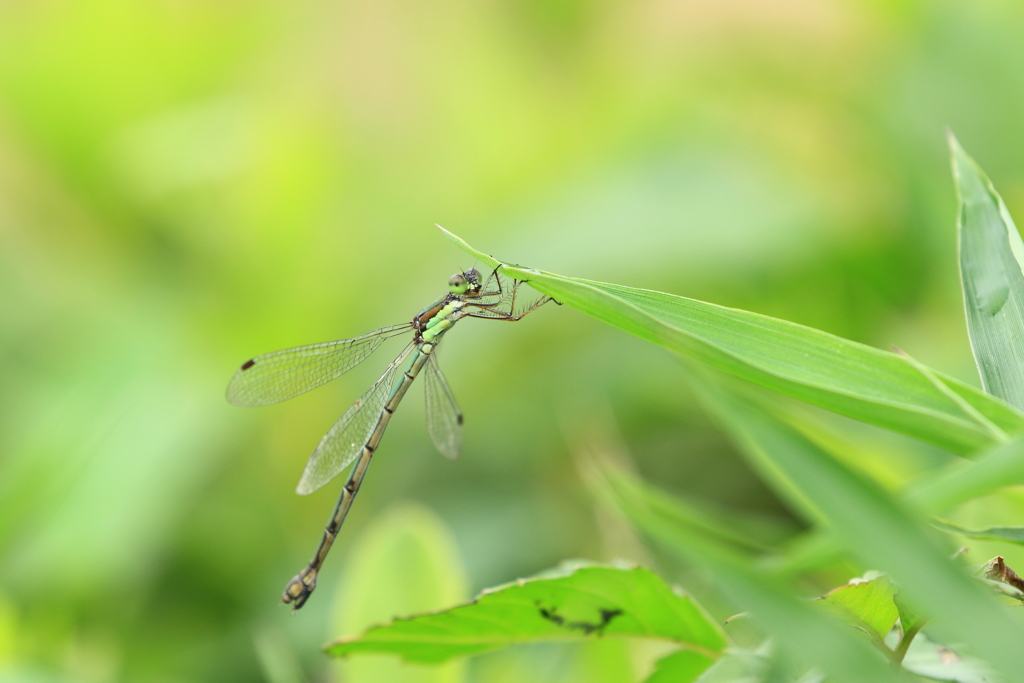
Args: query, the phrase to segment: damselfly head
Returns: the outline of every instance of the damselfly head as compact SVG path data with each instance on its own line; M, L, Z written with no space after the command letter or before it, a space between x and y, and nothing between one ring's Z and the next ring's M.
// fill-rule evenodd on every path
M449 281L449 288L452 293L458 296L468 293L472 294L478 292L481 288L480 273L474 267L462 273L453 275Z

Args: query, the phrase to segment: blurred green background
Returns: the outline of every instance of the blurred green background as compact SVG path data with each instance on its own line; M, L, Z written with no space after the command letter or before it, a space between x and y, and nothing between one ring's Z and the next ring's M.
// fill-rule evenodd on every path
M644 652L629 651L633 674L600 663L618 643L586 661L581 648L525 647L430 672L382 662L339 667L318 653L323 641L399 613L440 607L571 558L656 560L594 506L575 465L574 438L596 419L647 479L667 489L793 527L796 523L695 406L670 355L564 307L548 306L515 326L473 319L447 337L440 358L467 418L463 455L453 463L435 453L424 429L419 389L394 421L311 602L294 618L277 603L281 589L312 554L341 484L302 499L292 492L306 459L325 431L388 363L395 345L332 385L279 406L247 410L228 406L222 392L240 361L277 348L346 337L405 320L444 291L448 276L473 264L431 226L438 222L501 259L571 275L673 292L797 321L883 348L895 343L934 367L977 384L966 336L956 268L955 201L943 136L948 125L987 170L1018 219L1024 214L1024 6L1010 1L525 0L521 2L88 0L76 3L12 0L0 4L0 680L77 682L511 680L621 680L644 675ZM821 416L841 428L893 455L891 478L939 455L901 439ZM1024 514L1024 505L1009 498L976 514L994 514ZM692 576L687 586L714 607L707 584Z

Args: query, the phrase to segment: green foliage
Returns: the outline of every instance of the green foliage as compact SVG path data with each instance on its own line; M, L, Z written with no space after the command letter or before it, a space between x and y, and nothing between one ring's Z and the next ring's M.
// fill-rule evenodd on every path
M772 662L766 648L762 648L763 651L750 651L732 647L724 657L694 679L695 683L730 683L763 681L771 672ZM686 676L693 674L688 670L677 671L672 668L679 663L677 655L658 662L658 668L645 683L674 683L679 680L688 681ZM669 674L680 674L680 678L669 678Z
M701 676L716 663L715 659L710 658L703 654L689 650L680 650L657 661L655 671L646 679L644 683L688 683L699 680L709 680ZM731 659L731 655L729 655L717 661L727 661Z
M909 485L906 494L907 500L914 505L930 512L940 513L970 500L982 497L1008 486L1024 484L1024 435L979 454L974 462L959 461L937 471L927 473Z
M1004 611L998 603L949 559L951 548L939 546L926 533L918 519L874 483L856 475L803 436L758 407L734 397L703 381L698 385L707 404L755 465L775 467L813 502L846 549L866 566L883 569L914 604L926 605L947 637L970 645L974 651L1001 665L1002 670L1024 670L1024 651L1012 645L1024 638L1024 626Z
M1011 527L994 527L978 530L971 530L947 521L935 520L933 523L936 527L952 533L972 538L1005 541L1024 546L1024 527L1019 526Z
M343 577L343 589L338 593L334 607L336 633L358 633L370 626L391 619L394 615L437 610L468 598L464 565L448 528L432 511L419 505L404 504L385 511L365 531L354 546ZM348 680L386 680L395 683L455 683L465 678L465 663L456 661L428 669L408 667L391 657L364 657L338 664L339 672Z
M999 400L934 371L926 373L905 358L793 323L668 294L561 276L537 270L507 265L469 246L464 240L441 228L446 236L482 263L528 283L537 290L634 335L753 382L853 418L908 434L967 456L994 441L989 422L1010 433L1024 430L1024 416Z
M1018 408L1024 408L1024 315L1024 243L1002 200L985 174L951 134L949 139L960 204L958 225L960 249L960 266L967 321L973 351L985 390Z
M617 469L604 467L599 475L608 482L622 511L633 524L675 556L698 565L715 578L716 583L731 602L748 610L773 636L789 659L809 668L812 663L822 668L838 681L897 680L884 660L844 622L806 603L794 588L756 569L748 557L739 554L726 544L674 523L673 518L650 505L640 489L617 486L615 480L621 476Z
M860 625L862 625L883 639L890 632L900 615L893 598L894 590L886 577L877 575L871 578L857 579L828 593L824 599L827 604L834 605L840 609L842 614L846 615Z
M949 681L956 683L987 683L1000 679L1000 675L982 660L961 655L942 645L932 642L924 636L919 636L911 643L907 654L903 661L904 669L930 680Z
M391 653L411 662L435 663L512 645L546 640L571 641L629 636L668 641L699 653L710 661L717 659L727 643L720 628L691 597L677 594L651 571L638 567L569 566L554 572L488 590L471 603L370 628L362 635L333 642L326 650L335 657L361 653Z
M808 502L779 478L760 479L700 410L666 350L565 307L550 306L520 325L468 320L441 356L466 417L466 447L458 463L436 459L421 423L418 389L395 421L309 604L294 618L276 603L282 586L307 560L340 487L296 499L293 485L319 437L380 373L386 358L292 403L254 411L231 409L222 387L240 361L266 350L342 338L411 318L472 260L429 228L435 220L502 258L582 277L669 292L792 321L882 349L896 343L937 373L979 387L956 269L955 204L940 133L949 124L989 173L1016 219L1024 213L1021 123L1024 118L1024 4L1013 2L586 2L571 0L483 3L81 1L0 3L0 681L325 681L375 683L436 678L440 668L462 669L465 683L638 683L673 646L633 637L522 645L437 666L412 666L386 654L325 658L320 644L393 617L462 603L434 573L456 539L467 592L535 573L568 557L635 560L689 591L719 622L753 605L728 603L714 569L666 550L627 525L616 505L595 504L579 475L589 456L576 437L589 429L593 452L614 451L636 465L628 475L664 522L723 545L798 601L812 599L866 571ZM916 513L930 535L929 514L971 531L1024 524L1018 455L986 445L966 459L813 409L814 441ZM403 569L359 570L389 510L413 499L447 530ZM704 680L784 679L786 649L757 615L723 626L733 642ZM999 553L1021 570L1024 547L956 534L946 538L972 567ZM934 661L948 668L967 655L930 628L911 643L930 635ZM776 393L770 411L791 425L788 397ZM997 440L986 425L965 442ZM997 320L1017 306L1011 291Z
M658 660L647 682L819 679L818 670L834 681L901 680L893 666L941 680L983 680L988 664L1004 674L1024 671L1024 625L951 555L952 548L929 530L926 518L1024 480L1024 415L1008 405L1024 406L1022 322L1014 307L1024 296L1024 279L1018 259L1024 248L1003 204L975 163L951 140L961 199L961 268L972 344L988 393L979 392L903 354L886 353L795 324L672 295L568 277L499 262L442 228L446 236L482 263L529 284L543 294L687 357L685 375L704 405L763 479L813 527L802 540L778 551L791 556L773 571L759 571L753 563L770 548L735 522L651 486L609 458L591 456L583 462L594 495L671 554L708 572L725 598L749 613L779 647L779 654L735 648L723 657L728 640L691 598L675 596L648 570L590 566L488 590L473 603L373 627L360 637L341 639L328 648L335 655L386 651L411 661L434 662L523 642L621 636L670 640L685 647ZM730 391L693 360L841 414L897 431L975 458L923 473L896 494L849 466L807 435L815 431L795 417ZM835 588L820 601L823 611L805 603L786 579L845 555L875 572ZM949 521L931 520L938 529L976 538L1022 543L1021 527L998 527L974 532ZM987 664L958 655L936 660L937 647L917 635L925 626L935 636L984 658ZM991 584L1020 582L999 557L1000 574L983 577Z

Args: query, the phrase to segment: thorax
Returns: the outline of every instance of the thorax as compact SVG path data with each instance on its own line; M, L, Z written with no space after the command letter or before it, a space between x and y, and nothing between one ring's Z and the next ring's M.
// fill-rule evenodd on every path
M450 294L439 299L416 315L413 321L413 326L416 332L416 338L422 341L431 342L435 341L449 329L465 314L463 307L466 303L458 296Z

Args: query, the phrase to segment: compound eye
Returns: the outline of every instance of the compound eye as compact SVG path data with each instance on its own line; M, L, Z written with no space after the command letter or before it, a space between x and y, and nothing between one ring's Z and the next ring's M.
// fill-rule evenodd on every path
M472 283L479 283L481 276L479 270L472 268L467 271L464 274L467 280L468 280Z
M467 291L469 284L466 278L461 274L454 274L449 281L449 289L453 294L460 295Z

